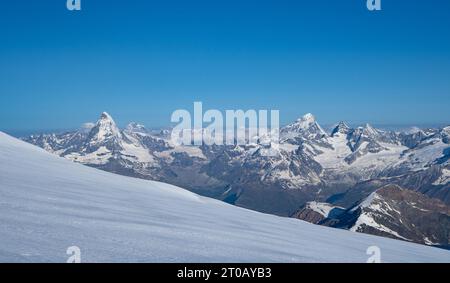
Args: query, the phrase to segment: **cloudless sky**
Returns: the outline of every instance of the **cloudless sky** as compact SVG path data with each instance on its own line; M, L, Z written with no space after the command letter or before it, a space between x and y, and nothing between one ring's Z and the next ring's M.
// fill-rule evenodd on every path
M0 8L0 130L60 129L77 127L84 122L95 121L103 110L109 112L122 126L131 121L141 122L150 127L169 126L171 112L177 109L192 110L194 101L202 101L206 109L279 109L281 122L286 124L307 112L314 113L320 123L326 124L344 120L350 123L411 124L450 123L450 0L382 0L383 11L370 13L366 8L366 0L178 0L110 0L82 0L82 11L67 11L66 0L2 1Z

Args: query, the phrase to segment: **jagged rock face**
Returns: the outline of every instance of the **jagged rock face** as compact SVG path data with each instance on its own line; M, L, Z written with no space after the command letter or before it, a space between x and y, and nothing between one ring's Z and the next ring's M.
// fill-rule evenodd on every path
M111 116L107 113L103 112L100 118L94 127L90 131L86 140L83 146L83 151L90 153L94 152L98 150L103 146L110 151L119 151L123 149L121 142L122 140L122 135Z
M295 218L309 222L314 224L318 224L327 218L321 214L320 213L310 209L304 208L293 214L292 217Z
M337 126L333 129L331 133L331 137L334 137L338 135L348 135L351 131L350 127L344 122L340 121Z
M286 126L281 129L280 133L283 139L291 139L295 140L297 138L308 139L306 140L320 139L327 136L326 133L316 121L315 117L311 114L308 113L293 123Z
M380 143L383 139L382 133L375 129L367 123L366 127L362 128L362 127L352 130L349 134L348 140L351 147L352 152L360 155L360 156L364 155L368 153L377 153L385 149ZM347 159L354 161L352 157Z
M396 185L386 185L372 193L365 199L333 219L331 217L326 221L322 220L322 223L329 226L349 229L352 231L378 235L383 236L430 245L443 246L450 246L450 207L436 199L429 198L421 194L400 187Z
M443 142L449 144L450 142L450 126L448 127L446 127L442 129L441 133L442 139L443 137Z
M350 165L359 159L359 158L364 156L370 153L378 153L384 150L388 150L388 149L382 146L377 142L375 141L367 140L363 147L359 142L354 146L358 146L355 148L353 148L354 151L344 159Z
M125 131L126 132L130 134L134 134L138 133L145 134L149 133L149 132L144 125L133 122L131 123L130 123L126 126Z
M316 224L320 224L329 219L335 219L345 212L345 211L342 207L334 206L330 204L326 203L322 203L313 201L307 203L300 209L292 215L292 217Z
M422 194L405 189L393 184L383 185L374 181L371 185L378 187L374 191L367 187L360 187L360 191L365 191L366 197L362 198L356 197L356 203L345 210L336 210L336 206L327 203L313 204L308 203L293 215L296 218L318 224L333 227L347 229L353 231L399 239L418 243L450 248L450 207L437 199L430 198Z
M420 130L419 131L412 133L409 134L405 133L401 133L399 137L402 144L403 144L409 148L413 148L417 146L422 142L429 137L424 131Z
M395 184L443 201L450 205L449 164L450 151L449 138L450 128L421 130L410 133L398 133L379 130L369 125L353 129L342 121L328 135L320 126L313 115L308 114L280 130L281 144L273 156L265 156L266 145L228 146L176 146L171 143L170 131L164 130L159 133L150 132L142 125L132 122L123 130L119 129L109 114L103 112L97 122L77 131L61 134L31 136L25 140L49 151L74 161L115 173L174 184L204 195L217 198L243 207L284 216L289 216L303 208L311 201L326 202L347 208L367 197L382 186L389 184ZM318 213L307 208L300 215L314 222L319 221ZM327 218L320 221L327 221L331 221Z
M64 133L59 135L53 134L45 135L32 135L25 140L33 144L38 146L50 152L55 153L59 155L65 152L77 151L86 138L88 133L81 131L77 131L75 132Z

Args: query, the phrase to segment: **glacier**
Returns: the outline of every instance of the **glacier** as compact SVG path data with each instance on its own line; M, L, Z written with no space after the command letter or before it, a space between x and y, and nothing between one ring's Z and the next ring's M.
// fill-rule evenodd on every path
M9 136L0 131L0 262L65 262L70 257L66 253L68 247L75 246L81 248L81 262L322 262L365 262L370 257L365 253L371 245L381 248L381 262L450 262L450 251L406 242L315 225L294 219L265 214L230 205L220 201L200 196L178 187L162 183L117 175L79 164L49 153L42 149Z

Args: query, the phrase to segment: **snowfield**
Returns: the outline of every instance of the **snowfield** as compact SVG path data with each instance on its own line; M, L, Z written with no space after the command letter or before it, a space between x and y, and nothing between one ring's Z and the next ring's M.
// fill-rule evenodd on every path
M194 194L180 188L165 184L120 176L77 164L48 153L39 148L0 133L0 262L66 262L69 256L65 253L69 246L78 246L81 250L81 262L365 262L370 256L365 253L369 246L378 246L381 250L381 261L386 262L450 262L450 251L310 224L302 221L263 214L240 208Z

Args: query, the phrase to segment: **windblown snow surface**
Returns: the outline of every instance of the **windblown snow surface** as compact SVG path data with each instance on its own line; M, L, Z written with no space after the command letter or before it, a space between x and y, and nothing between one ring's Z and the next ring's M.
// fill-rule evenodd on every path
M233 206L194 194L180 188L165 184L120 176L77 164L50 154L41 149L0 133L0 262L65 262L69 257L65 252L69 246L78 246L81 250L81 262L365 262L369 256L365 253L369 246L378 246L381 250L381 260L385 262L450 262L450 251L315 225L298 220L263 214Z

